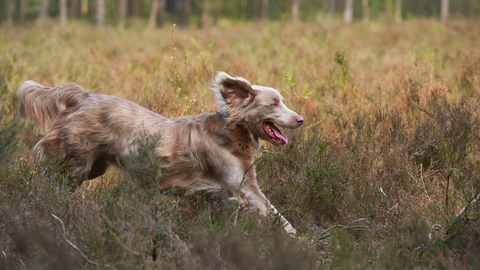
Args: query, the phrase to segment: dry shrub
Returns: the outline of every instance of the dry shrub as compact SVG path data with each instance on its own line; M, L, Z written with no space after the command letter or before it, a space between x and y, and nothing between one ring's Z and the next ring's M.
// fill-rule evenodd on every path
M400 25L348 26L332 21L322 21L323 26L272 22L261 24L220 24L205 31L184 28L142 32L135 27L119 31L111 29L97 30L88 25L76 24L62 29L46 25L27 29L0 28L1 68L6 81L1 84L2 116L0 126L0 267L13 269L64 268L266 269L437 268L474 268L478 265L479 221L477 199L479 194L478 49L478 24L458 22L443 26L432 20L413 20ZM264 142L265 153L257 164L258 182L268 198L299 231L300 239L292 239L284 234L276 216L266 218L241 210L237 224L232 221L238 208L219 197L194 196L178 198L157 189L155 183L162 180L155 162L149 164L149 154L141 151L124 161L127 166L143 169L130 174L113 170L100 178L86 183L74 193L69 192L66 177L59 162L37 162L31 150L38 137L30 125L21 125L14 118L16 86L30 78L51 87L70 80L99 93L111 94L133 100L158 113L171 117L217 110L208 82L219 69L246 78L253 83L277 88L285 96L288 106L298 111L306 119L304 128L285 132L290 139L288 145L276 149ZM144 148L151 148L153 141L143 141ZM65 238L61 223L52 214L65 224Z

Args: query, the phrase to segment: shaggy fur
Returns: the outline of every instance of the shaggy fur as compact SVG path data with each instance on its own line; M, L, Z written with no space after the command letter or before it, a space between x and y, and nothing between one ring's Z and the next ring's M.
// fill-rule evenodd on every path
M31 119L38 127L45 127L47 131L44 137L36 144L36 149L43 155L65 158L71 166L70 176L75 186L81 185L83 181L92 179L104 174L110 165L119 165L122 159L135 151L138 140L148 135L160 137L154 153L161 161L163 175L160 183L161 187L167 189L175 185L175 191L181 194L202 191L206 192L224 189L229 197L235 198L240 186L242 200L246 200L263 215L267 215L270 211L277 212L257 186L254 166L248 170L260 145L259 139L265 139L276 146L288 143L287 139L274 124L287 128L298 128L303 124L303 118L286 107L283 99L279 92L272 88L253 85L243 78L230 76L223 72L218 72L213 85L213 90L221 107L217 113L203 113L197 116L168 119L134 103L117 97L100 94L93 94L75 83L69 83L56 87L50 88L31 81L24 82L17 90L20 116ZM295 233L295 229L284 219L286 232Z

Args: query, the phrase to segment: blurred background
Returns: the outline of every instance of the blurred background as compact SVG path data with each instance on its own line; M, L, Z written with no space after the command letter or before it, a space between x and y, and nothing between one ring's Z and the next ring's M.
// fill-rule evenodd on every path
M111 25L128 26L129 22L137 20L148 21L148 27L158 26L162 27L165 22L187 25L192 24L202 28L217 24L222 19L237 21L290 20L308 22L316 22L323 17L334 19L343 20L347 23L357 20L367 23L371 20L386 23L394 21L398 23L404 20L410 20L416 18L434 18L446 22L450 17L459 18L474 18L480 9L480 2L475 0L332 0L185 0L0 0L0 22L9 25L26 25L31 22L44 20L48 18L55 18L59 20L59 24L65 24L68 19L80 20L99 25Z

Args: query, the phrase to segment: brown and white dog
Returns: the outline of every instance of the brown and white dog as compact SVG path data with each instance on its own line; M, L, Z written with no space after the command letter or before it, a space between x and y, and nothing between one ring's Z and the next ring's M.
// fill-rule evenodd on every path
M300 127L305 119L286 107L284 100L278 91L272 88L254 85L242 77L233 77L219 71L213 83L213 90L221 107L218 112L202 114L190 117L166 118L134 103L118 97L100 94L93 94L75 83L68 83L52 88L31 81L27 81L20 85L17 92L19 102L18 110L21 117L32 120L37 126L46 128L46 135L36 144L36 149L42 154L66 159L71 166L70 176L75 187L81 185L83 181L93 179L104 174L110 165L117 165L122 158L132 153L138 140L147 135L160 136L156 145L155 154L162 162L163 174L160 184L162 188L167 189L175 185L175 192L183 193L205 192L222 189L231 197L236 197L240 187L241 200L246 200L263 215L277 211L260 190L256 181L255 167L250 168L260 144L259 139L265 140L276 146L288 143L288 140L275 125L292 129ZM296 232L290 223L282 217L287 233Z

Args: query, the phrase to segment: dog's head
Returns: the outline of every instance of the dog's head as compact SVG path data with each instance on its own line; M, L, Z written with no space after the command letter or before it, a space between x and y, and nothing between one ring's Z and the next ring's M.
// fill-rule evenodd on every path
M220 111L228 116L229 121L244 122L251 133L257 137L266 140L276 146L288 143L288 138L278 129L276 125L283 127L292 129L300 127L303 123L304 119L298 114L286 107L284 100L280 93L275 89L268 87L252 85L244 78L230 76L224 72L219 72L217 75L213 84L213 89L217 98L217 101L221 107Z

